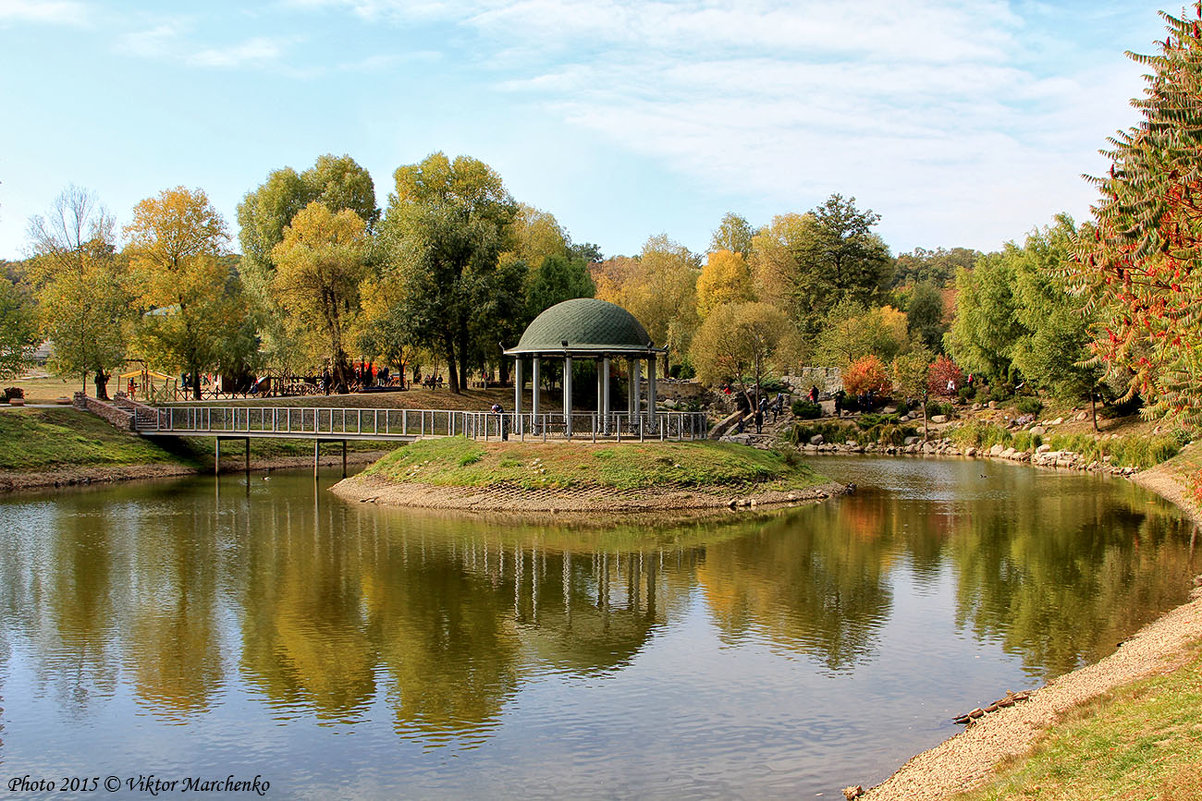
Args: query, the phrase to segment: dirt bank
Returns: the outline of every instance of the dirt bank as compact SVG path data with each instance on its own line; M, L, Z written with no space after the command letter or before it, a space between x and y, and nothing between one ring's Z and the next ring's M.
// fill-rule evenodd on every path
M709 510L727 508L746 508L823 500L845 492L845 486L833 482L795 490L714 487L708 488L644 488L625 490L603 487L527 489L509 485L482 487L440 486L415 482L398 483L372 476L359 475L344 480L333 487L332 491L344 499L390 505L448 510L531 513L653 512L683 510Z

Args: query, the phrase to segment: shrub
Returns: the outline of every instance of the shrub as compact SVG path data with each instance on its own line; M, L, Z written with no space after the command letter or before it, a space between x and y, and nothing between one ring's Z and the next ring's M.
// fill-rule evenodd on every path
M878 356L870 354L853 362L843 373L844 388L849 395L856 396L871 392L879 396L887 395L891 390L891 383L884 365Z
M822 407L818 404L812 403L808 401L799 399L793 402L791 406L791 410L794 416L803 419L816 419L822 416Z
M975 399L978 393L976 387L967 386L963 386L958 389L956 394L959 399L964 402L969 402Z
M926 412L928 417L938 415L946 415L950 416L953 412L953 408L951 404L933 400L926 403Z
M22 387L12 387L4 388L3 393L4 401L7 402L14 398L24 399L24 392Z
M792 388L779 378L766 378L761 380L760 388L763 394L790 393Z
M690 379L695 378L696 373L694 368L691 364L685 363L674 363L669 370L670 377L677 379Z
M941 395L947 397L951 397L963 383L963 371L950 359L944 355L939 355L928 369L928 389L932 395ZM949 381L953 384L953 389L950 393L948 388Z
M887 414L865 413L855 422L861 429L867 430L876 426L885 425L894 425L898 423L900 415L896 414Z
M1002 403L1010 400L1013 396L1013 388L1007 384L999 384L992 387L988 396L988 400L998 403Z
M1020 413L1034 416L1038 416L1042 411L1044 407L1042 401L1035 397L1025 397L1019 399L1016 404L1016 408Z
M904 415L909 414L911 407L909 403L905 401L899 401L896 405L896 414L900 416L900 415Z

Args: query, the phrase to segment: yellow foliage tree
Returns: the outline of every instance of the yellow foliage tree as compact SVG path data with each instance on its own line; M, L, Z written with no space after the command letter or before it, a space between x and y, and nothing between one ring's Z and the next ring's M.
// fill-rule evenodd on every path
M282 242L273 248L272 257L277 266L271 289L288 318L288 326L295 330L316 330L322 333L321 355L331 363L335 385L344 392L351 376L345 348L350 331L360 313L359 288L365 277L366 224L355 212L346 209L334 214L322 203L314 201L297 214L285 230Z
M756 299L750 267L742 254L723 249L710 253L697 281L697 307L698 315L702 320L715 308L724 304L752 301Z

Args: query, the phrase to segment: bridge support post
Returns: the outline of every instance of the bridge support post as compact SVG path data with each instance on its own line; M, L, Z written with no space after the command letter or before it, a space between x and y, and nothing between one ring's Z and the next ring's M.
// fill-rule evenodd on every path
M314 439L314 478L318 478L319 458L319 453L320 439Z
M251 440L248 436L245 440L245 450L244 469L245 473L249 478L250 470L250 458Z
M347 478L347 442L344 438L342 441L342 478Z
M220 471L220 438L215 438L214 474L218 475Z

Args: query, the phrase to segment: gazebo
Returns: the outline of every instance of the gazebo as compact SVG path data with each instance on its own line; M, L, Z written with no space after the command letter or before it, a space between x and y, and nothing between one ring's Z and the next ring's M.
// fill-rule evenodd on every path
M517 434L525 434L522 406L524 360L528 357L532 363L531 423L540 426L539 393L541 360L546 359L562 360L563 364L563 406L564 434L570 438L573 432L571 396L573 359L591 359L597 364L597 403L595 416L590 413L592 434L607 434L621 429L623 415L613 413L610 407L610 366L613 359L625 359L628 363L629 386L626 423L629 430L636 430L641 434L645 426L653 433L656 427L656 391L657 361L668 349L655 347L645 329L631 313L615 304L593 298L579 298L561 302L545 310L528 326L515 347L505 350L504 354L515 359L514 408ZM644 361L646 366L647 399L645 416L642 409L641 394L642 370Z

